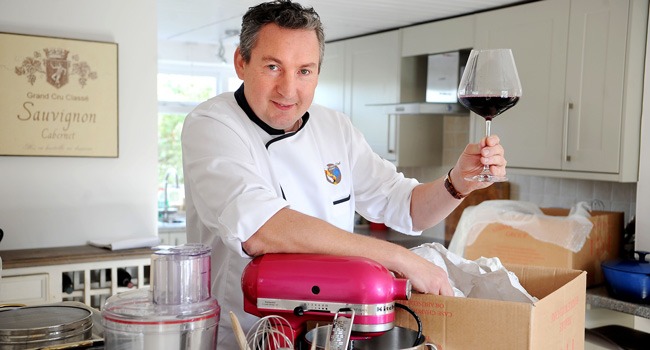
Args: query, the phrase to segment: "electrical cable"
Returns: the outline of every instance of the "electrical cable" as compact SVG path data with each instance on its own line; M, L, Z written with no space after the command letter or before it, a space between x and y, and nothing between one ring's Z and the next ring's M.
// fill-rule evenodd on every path
M414 347L418 345L419 344L422 337L422 323L418 315L411 309L405 305L399 303L395 303L395 306L404 310L411 314L415 320L417 324L417 332L415 341L413 345Z

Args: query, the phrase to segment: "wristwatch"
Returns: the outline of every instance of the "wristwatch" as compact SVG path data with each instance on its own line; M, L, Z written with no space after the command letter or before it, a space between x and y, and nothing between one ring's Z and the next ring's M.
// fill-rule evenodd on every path
M457 191L451 181L450 176L451 171L453 168L449 170L449 171L445 178L444 182L444 186L451 196L457 199L462 199L466 197L468 195L464 195Z

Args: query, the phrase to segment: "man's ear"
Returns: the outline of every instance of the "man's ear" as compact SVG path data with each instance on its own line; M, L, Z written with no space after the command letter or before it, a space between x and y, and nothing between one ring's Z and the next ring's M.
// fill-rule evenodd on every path
M234 65L237 75L240 80L243 80L243 78L245 62L241 54L240 49L241 48L237 47L234 53Z

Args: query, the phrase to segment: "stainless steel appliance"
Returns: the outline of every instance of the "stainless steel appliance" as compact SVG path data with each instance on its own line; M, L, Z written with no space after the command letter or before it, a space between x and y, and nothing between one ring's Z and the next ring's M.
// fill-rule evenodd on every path
M470 111L459 103L457 97L458 86L468 58L470 50L461 50L449 52L432 54L417 58L415 64L418 77L408 84L416 84L408 89L412 91L408 95L418 96L413 98L414 102L408 102L384 104L373 104L373 106L383 106L387 114L420 114L443 115L457 114L468 115ZM419 77L426 74L426 80Z
M436 346L425 341L425 338L419 335L417 331L401 327L394 327L393 329L379 336L366 339L353 340L348 349L349 350L423 350L427 349L432 350L437 350ZM305 341L311 348L312 344L318 350L330 350L327 346L327 338L330 332L331 326L320 326L309 331L305 336Z

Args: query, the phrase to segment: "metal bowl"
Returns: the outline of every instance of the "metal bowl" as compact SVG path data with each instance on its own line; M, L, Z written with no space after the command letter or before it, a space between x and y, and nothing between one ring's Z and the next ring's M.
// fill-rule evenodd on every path
M367 339L352 340L348 350L423 350L427 349L436 350L435 345L425 342L424 335L417 339L417 331L401 327L395 327L379 336ZM331 330L331 326L322 326L310 330L305 336L305 340L308 345L311 345L316 335L316 348L320 350L324 350L326 342L329 337Z

